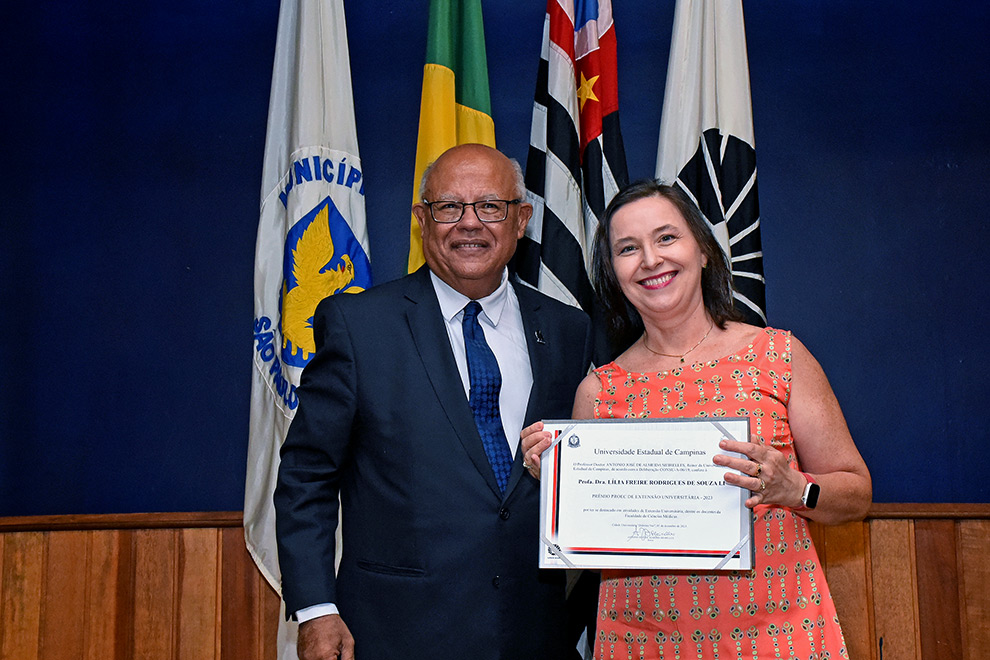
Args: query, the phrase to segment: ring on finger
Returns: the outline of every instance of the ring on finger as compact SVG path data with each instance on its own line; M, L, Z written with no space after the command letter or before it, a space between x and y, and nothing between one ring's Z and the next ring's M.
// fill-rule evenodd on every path
M523 462L523 468L527 470L532 469L533 465L529 463L525 462Z
M757 462L756 464L757 466L755 474L752 476L759 478L762 473L763 468L762 464Z
M766 487L766 485L765 481L761 478L759 479L760 485L760 492L761 492L765 491Z

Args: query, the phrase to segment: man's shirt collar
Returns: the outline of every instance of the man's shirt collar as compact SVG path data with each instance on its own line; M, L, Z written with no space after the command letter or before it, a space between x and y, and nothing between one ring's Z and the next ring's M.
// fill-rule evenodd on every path
M437 295L442 314L446 321L451 322L457 314L461 313L471 299L451 287L430 270L431 280ZM509 291L508 270L504 267L500 283L496 290L487 296L478 300L486 317L493 326L497 326L508 301Z

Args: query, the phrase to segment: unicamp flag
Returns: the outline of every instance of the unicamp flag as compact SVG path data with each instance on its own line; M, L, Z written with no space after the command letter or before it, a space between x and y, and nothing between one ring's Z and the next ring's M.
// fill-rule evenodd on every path
M730 262L736 307L751 324L766 326L765 285L756 176L756 161L749 71L741 0L677 0L666 84L662 112L656 176L667 183L676 183L695 200L713 230Z
M358 292L371 285L364 183L355 125L347 40L342 0L283 0L280 10L264 160L254 276L253 365L244 518L246 544L260 571L274 588L279 589L280 580L275 539L275 515L272 501L279 460L279 450L298 404L296 392L302 370L315 353L312 319L316 306L325 296ZM286 625L283 618L279 632L279 658L296 658L294 624Z

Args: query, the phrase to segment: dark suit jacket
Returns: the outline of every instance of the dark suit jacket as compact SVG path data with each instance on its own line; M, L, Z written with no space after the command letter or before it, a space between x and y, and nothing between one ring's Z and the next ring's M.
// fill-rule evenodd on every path
M278 545L284 597L288 613L320 602L335 602L355 639L358 660L471 658L481 660L565 657L574 642L564 634L564 571L539 571L539 484L522 470L522 451L517 451L505 497L501 496L480 440L455 363L427 268L414 274L356 295L335 295L320 303L313 319L318 352L302 374L297 412L284 443L275 498ZM569 418L576 388L591 363L591 324L583 313L520 285L516 285L534 378L525 424L544 418ZM343 555L337 578L333 575L338 491L342 502Z

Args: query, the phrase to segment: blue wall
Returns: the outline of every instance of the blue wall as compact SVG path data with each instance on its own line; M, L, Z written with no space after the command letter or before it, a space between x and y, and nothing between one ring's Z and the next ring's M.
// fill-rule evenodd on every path
M7 193L0 215L0 515L241 509L244 483L251 359L252 275L265 127L278 8L276 0L106 4L50 0L34 7L19 2L2 27L4 132L1 160ZM753 93L770 322L794 330L823 363L874 478L877 502L990 502L982 362L990 347L987 331L990 269L982 256L988 238L990 5L984 2L749 1L745 4ZM355 101L366 187L373 271L378 283L400 276L404 271L427 2L347 2ZM674 1L613 0L619 42L620 106L631 177L653 173ZM524 163L545 6L542 0L484 0L497 143Z

